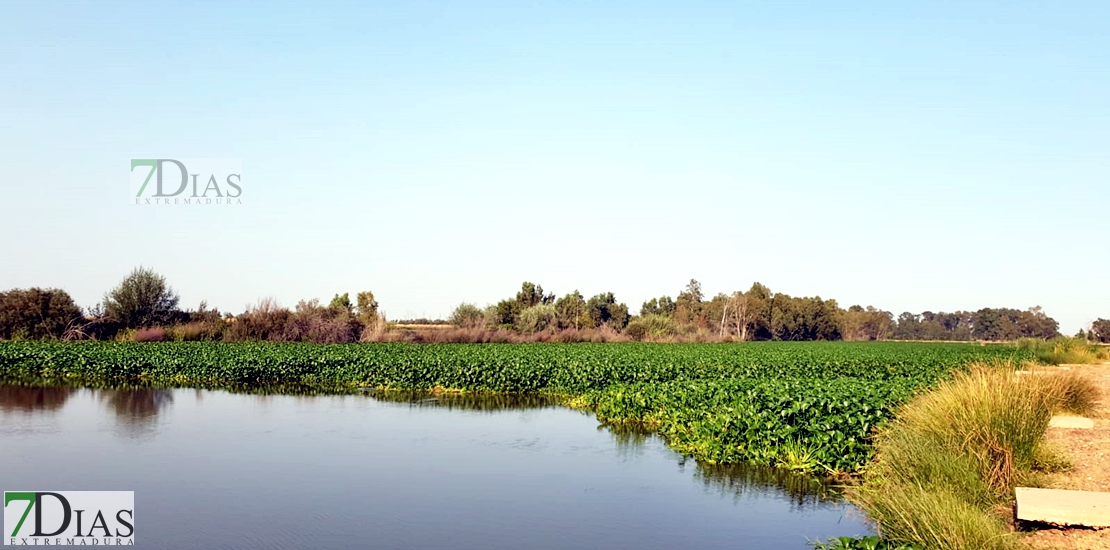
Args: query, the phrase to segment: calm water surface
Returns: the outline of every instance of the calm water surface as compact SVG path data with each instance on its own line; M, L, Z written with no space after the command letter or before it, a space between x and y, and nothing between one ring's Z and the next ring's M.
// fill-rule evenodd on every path
M810 548L809 539L870 533L859 514L848 505L822 496L820 485L766 470L703 468L667 449L657 438L600 429L592 416L546 404L542 399L429 399L418 396L258 396L194 390L85 390L0 386L0 489L83 490L135 490L137 547L154 549L209 548L245 549L282 548L552 549L669 549Z

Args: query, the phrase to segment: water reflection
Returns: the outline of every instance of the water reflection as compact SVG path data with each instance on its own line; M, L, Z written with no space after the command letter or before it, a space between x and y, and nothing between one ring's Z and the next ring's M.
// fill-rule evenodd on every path
M684 467L688 460L696 464L694 477L708 489L738 499L752 495L765 495L769 491L780 491L788 496L792 508L801 510L825 502L842 500L842 487L832 480L797 473L785 469L744 465L708 465L676 454L678 463ZM551 407L559 404L559 399L537 395L507 395L474 393L462 394L436 394L418 391L378 391L366 392L378 401L410 404L422 407L437 407L473 411L494 411ZM612 437L619 456L625 457L640 454L650 440L660 438L654 432L635 425L619 425L599 424L597 430L608 432Z
M705 486L738 499L750 494L761 495L767 493L769 489L776 489L789 496L792 509L803 509L823 502L841 500L843 496L843 487L831 480L804 475L780 468L762 467L743 465L711 465L699 463L693 476Z
M383 402L408 403L417 406L430 406L471 411L499 411L509 409L528 409L543 408L557 405L559 401L554 398L541 395L463 393L436 393L417 391L395 390L375 390L365 392L375 399Z
M789 496L792 507L799 509L813 506L826 501L840 501L843 496L842 487L833 480L796 473L785 469L741 464L729 465L713 465L699 462L679 455L678 464L684 467L688 461L697 465L693 476L707 488L736 499L749 495L764 495L770 490L780 491ZM650 439L660 438L655 433L633 425L604 425L598 425L598 430L606 430L613 436L617 450L627 453L644 447Z
M146 421L154 418L162 409L172 405L174 398L171 390L140 389L138 390L103 390L98 393L100 397L118 417L131 420Z
M664 448L659 437L642 431L598 426L594 417L553 406L555 400L533 396L451 395L381 392L374 396L288 397L148 388L83 390L0 386L0 472L29 486L132 488L149 504L144 522L149 548L358 548L367 539L387 548L459 548L556 550L566 548L711 549L756 548L812 549L807 539L870 533L866 523L845 514L851 506L827 500L836 496L818 481L771 470L696 466ZM218 502L203 504L213 491L221 492ZM203 530L181 529L183 524L205 524ZM314 509L310 524L304 524L304 509ZM95 467L73 468L95 457Z
M172 390L154 389L134 389L130 390L96 390L97 397L113 412L119 427L127 434L133 437L147 436L154 432L158 415L173 404L174 398Z
M71 388L49 387L35 387L0 385L0 409L6 412L13 411L33 412L40 411L56 411L62 408L66 402L77 390Z

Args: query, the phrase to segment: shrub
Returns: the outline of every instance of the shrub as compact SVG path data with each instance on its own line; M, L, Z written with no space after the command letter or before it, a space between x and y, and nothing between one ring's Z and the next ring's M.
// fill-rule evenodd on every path
M68 329L82 321L81 311L65 291L56 289L29 288L31 289L15 289L5 292L0 292L0 339L55 339L62 338Z
M219 341L223 339L223 334L227 327L227 323L221 319L214 321L195 321L184 324L180 324L169 327L166 331L166 338L169 340L180 341Z
M345 295L332 300L328 307L321 306L317 300L302 301L298 304L294 313L286 321L281 340L323 343L348 343L358 341L363 329L344 302L348 302Z
M1051 406L1054 411L1061 411L1079 414L1086 414L1094 411L1098 404L1101 394L1101 388L1084 373L1077 371L1058 371L1045 375L1038 375L1030 378L1030 383L1039 386L1039 390L1049 397L1052 401Z
M450 317L449 322L456 327L461 328L477 328L484 325L486 316L485 312L474 304L470 303L461 303L455 308Z
M267 298L262 300L242 314L232 320L225 334L225 341L259 341L263 340L280 341L284 340L285 326L293 313L286 308L281 307L275 300Z
M1086 341L1077 338L1061 337L1049 341L1037 354L1038 360L1050 364L1085 364L1097 362L1098 358L1096 353Z

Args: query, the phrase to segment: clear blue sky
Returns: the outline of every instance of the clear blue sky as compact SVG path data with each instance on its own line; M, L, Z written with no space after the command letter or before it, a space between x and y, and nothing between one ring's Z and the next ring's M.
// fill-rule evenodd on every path
M748 288L755 279L778 291L904 311L1043 306L1069 333L1110 312L1110 256L1107 249L1110 160L1110 2L314 2L23 2L7 2L0 18L0 161L4 201L0 205L0 287L61 286L88 307L139 263L165 274L189 308L201 301L235 313L264 296L291 306L299 299L372 289L390 318L445 316L461 300L485 304L513 294L526 279L557 293L612 291L635 310L648 297L676 293L694 276L709 294ZM130 158L242 158L243 204L218 209L127 205Z

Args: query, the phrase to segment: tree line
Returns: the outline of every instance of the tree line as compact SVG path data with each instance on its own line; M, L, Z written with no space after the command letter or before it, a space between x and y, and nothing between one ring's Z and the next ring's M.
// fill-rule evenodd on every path
M424 333L408 324L388 323L371 291L337 294L326 304L315 299L299 301L291 310L265 298L238 314L224 313L202 304L192 311L179 308L179 297L161 274L139 266L106 294L100 303L86 310L76 305L68 293L59 289L15 289L0 293L0 339L115 339L144 341L167 340L352 342L405 340L416 341L608 341L631 340L669 341L830 340L1015 340L1021 338L1049 339L1059 335L1057 322L1038 307L1021 310L1009 308L985 308L975 311L904 313L898 315L870 306L840 307L835 300L776 293L758 281L747 290L706 297L698 280L691 279L676 296L664 295L645 301L635 314L610 291L586 297L576 290L559 297L527 281L515 295L483 307L468 302L458 305L447 320L420 320ZM1110 342L1110 320L1100 319L1078 335L1098 342Z

